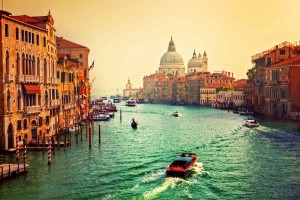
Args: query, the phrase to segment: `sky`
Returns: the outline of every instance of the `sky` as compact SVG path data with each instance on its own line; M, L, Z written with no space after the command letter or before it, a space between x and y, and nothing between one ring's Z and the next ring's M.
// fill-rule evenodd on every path
M49 8L54 19L58 36L90 48L89 61L90 65L95 60L95 66L90 72L91 79L95 78L92 87L92 94L102 96L119 93L121 94L129 77L134 88L143 87L143 76L155 73L158 69L161 57L167 50L171 35L175 43L177 52L183 57L186 68L195 48L197 53L206 51L208 58L208 70L212 72L223 70L234 73L234 77L238 79L245 78L247 70L253 67L250 56L268 49L284 41L299 42L300 28L299 24L300 14L299 10L300 4L299 0L213 0L208 1L196 0L4 0L3 9L15 15L42 16L47 15Z

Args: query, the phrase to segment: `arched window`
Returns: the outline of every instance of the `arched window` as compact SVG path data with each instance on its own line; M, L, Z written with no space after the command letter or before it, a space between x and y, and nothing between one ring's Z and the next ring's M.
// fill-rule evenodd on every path
M25 74L26 72L26 61L24 53L22 55L22 74Z
M32 75L32 66L31 57L29 54L28 59L28 71L29 75Z
M35 58L33 55L32 60L32 75L36 75L36 69L35 62Z
M45 94L45 105L47 109L48 107L48 101L49 103L48 96L48 91L46 89Z
M37 76L40 76L40 58L38 56L37 61Z
M45 81L47 78L47 62L45 58L44 60L44 75Z
M41 95L38 95L38 105L41 106Z
M26 68L25 75L29 75L28 62L28 55L26 55L25 64L26 64Z
M10 62L9 53L10 52L6 51L6 74L9 74L10 70L9 69Z
M18 75L22 74L21 73L20 62L20 58L19 53L17 53L16 60L17 74Z
M21 104L22 99L21 96L20 90L18 90L18 95L17 102L18 110L21 110L22 109Z
M11 91L7 90L7 110L8 112L11 111L11 106L10 101L11 99L10 92Z

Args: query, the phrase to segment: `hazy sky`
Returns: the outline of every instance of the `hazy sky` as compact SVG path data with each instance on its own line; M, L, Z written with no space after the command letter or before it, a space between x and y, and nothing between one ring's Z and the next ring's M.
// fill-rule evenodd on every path
M183 58L186 68L188 62L192 57L193 49L202 54L205 49L208 56L208 71L223 70L233 72L235 78L246 78L245 72L252 67L250 56L272 47L283 41L295 42L300 40L300 28L299 24L300 14L300 0L294 0L248 0L213 0L207 1L195 0L70 0L4 0L4 9L15 15L24 15L34 16L47 15L49 8L54 18L57 35L90 48L89 64L95 60L95 66L91 73L91 78L96 77L93 86L93 95L105 95L117 92L117 86L121 94L129 77L135 88L142 87L144 75L148 75L157 71L161 57L167 50L170 37L173 36L177 51Z

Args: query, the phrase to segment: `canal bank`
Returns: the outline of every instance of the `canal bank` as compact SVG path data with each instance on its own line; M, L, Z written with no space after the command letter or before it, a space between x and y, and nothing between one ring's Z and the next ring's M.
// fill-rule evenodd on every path
M273 121L260 121L261 127L252 130L242 125L246 117L216 109L185 106L180 107L154 104L141 104L134 107L126 107L120 104L122 111L122 123L117 116L109 122L100 122L102 126L102 135L100 147L98 144L97 123L95 123L95 133L92 138L92 146L90 150L88 139L84 133L83 142L78 144L73 141L73 145L65 150L61 149L53 155L51 167L47 165L47 155L40 152L28 152L27 158L29 166L29 174L1 183L1 199L16 199L24 197L39 199L166 199L172 198L177 199L238 199L242 198L251 199L294 199L299 196L300 172L299 168L300 142L299 132L296 131L297 125L292 123ZM192 177L184 179L165 178L165 168L182 152L193 152L201 157ZM130 123L133 116L140 125L136 130L131 128ZM170 116L176 110L180 113L180 117ZM6 161L15 161L13 157L5 157Z

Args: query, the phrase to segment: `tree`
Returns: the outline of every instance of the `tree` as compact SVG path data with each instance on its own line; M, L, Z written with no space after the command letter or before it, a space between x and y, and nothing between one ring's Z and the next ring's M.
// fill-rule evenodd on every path
M254 80L256 71L256 69L257 68L253 67L252 68L248 70L246 74L248 78L248 83L250 83L254 84Z

